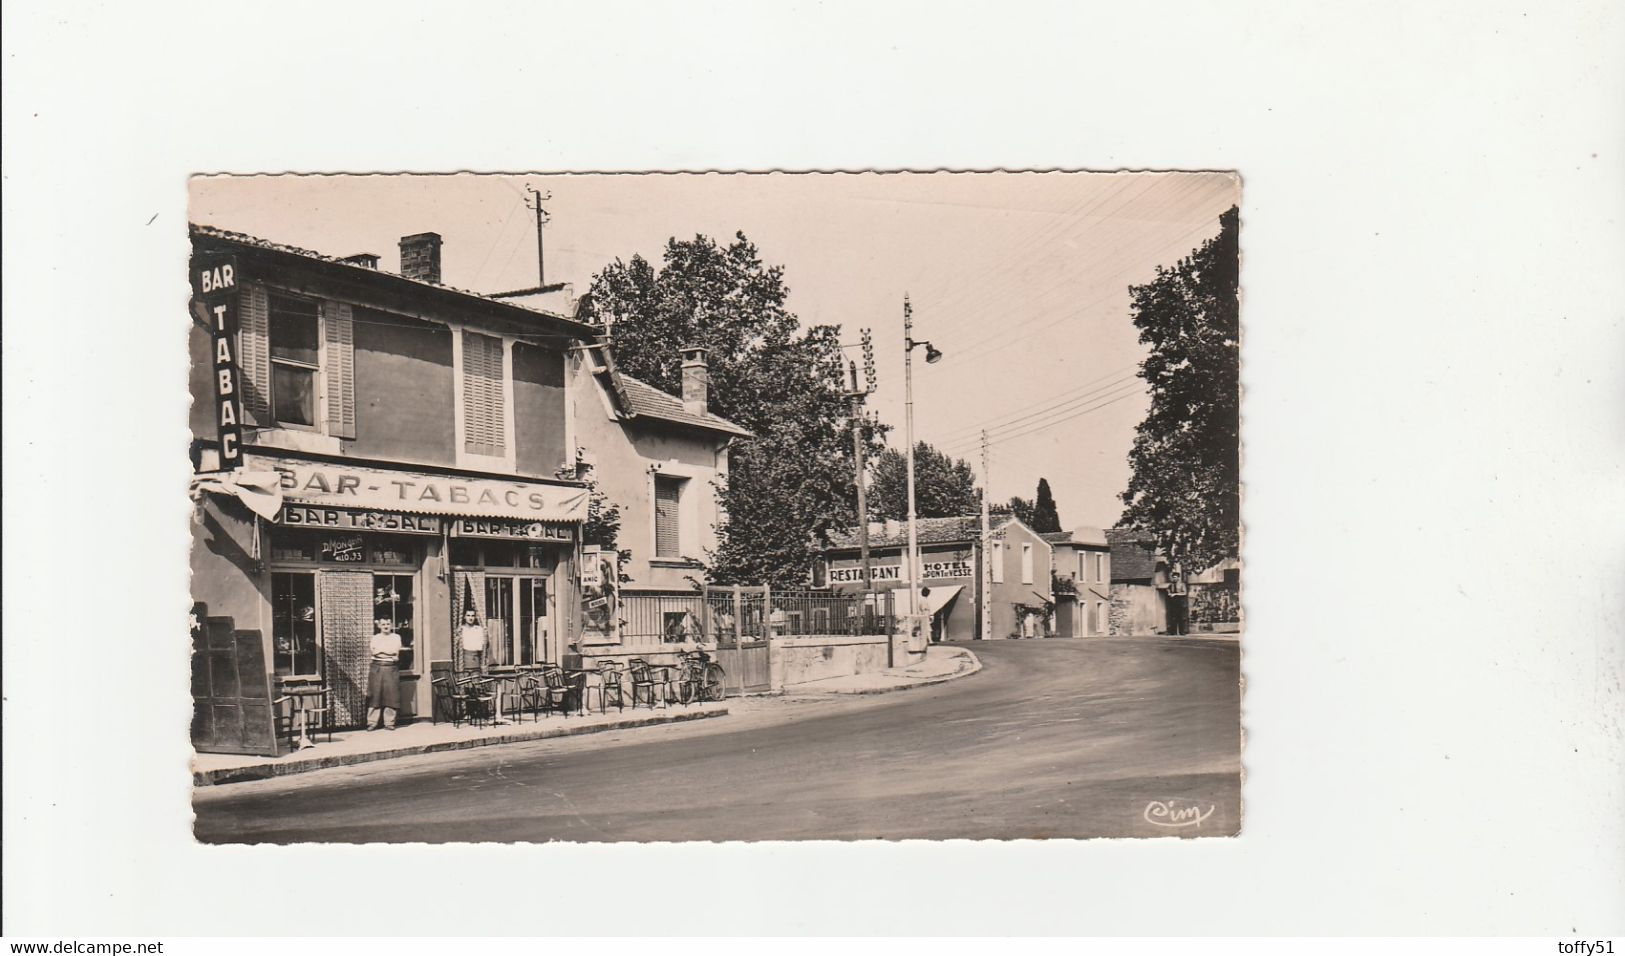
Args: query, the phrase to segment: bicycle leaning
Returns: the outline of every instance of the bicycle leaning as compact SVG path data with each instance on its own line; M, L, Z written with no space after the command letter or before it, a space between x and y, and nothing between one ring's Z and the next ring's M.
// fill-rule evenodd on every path
M710 655L701 648L682 654L677 683L675 690L680 701L685 705L696 702L721 701L725 696L725 673L721 665L711 660Z

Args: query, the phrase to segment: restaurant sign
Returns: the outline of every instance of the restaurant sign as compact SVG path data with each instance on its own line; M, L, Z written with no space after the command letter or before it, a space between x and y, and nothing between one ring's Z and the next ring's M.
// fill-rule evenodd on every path
M277 518L281 524L291 527L350 530L358 530L435 535L441 532L440 518L419 514L315 507L285 504Z
M968 578L975 576L972 565L968 559L925 555L922 561L922 581ZM871 580L875 582L896 582L904 580L900 561L892 564L871 564ZM846 567L830 567L828 574L830 583L862 583L862 566Z
M277 472L281 492L288 503L391 513L411 512L462 517L516 519L522 522L573 522L585 519L589 492L581 487L377 469L285 458L252 456L251 466Z
M500 519L474 519L460 518L451 522L453 536L567 542L573 540L572 528L565 524L538 522L528 522Z
M194 307L210 330L214 400L219 451L218 471L234 471L243 467L242 430L243 407L241 397L242 380L236 354L238 321L237 312L237 266L234 256L196 256L192 262L191 276L195 294Z

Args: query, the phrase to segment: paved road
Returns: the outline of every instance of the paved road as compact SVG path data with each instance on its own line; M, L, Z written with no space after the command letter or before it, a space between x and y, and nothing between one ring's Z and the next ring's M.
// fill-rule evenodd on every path
M1004 641L971 645L985 663L981 673L933 687L864 698L748 701L730 717L650 729L433 755L195 791L196 835L205 842L390 842L978 838L1227 835L1238 831L1240 818L1239 654L1233 641L1143 638Z

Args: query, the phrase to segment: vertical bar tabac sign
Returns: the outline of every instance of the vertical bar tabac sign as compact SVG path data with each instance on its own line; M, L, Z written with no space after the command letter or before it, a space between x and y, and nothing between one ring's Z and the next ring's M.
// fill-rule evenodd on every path
M233 257L196 257L193 263L192 275L194 290L201 300L211 334L212 375L217 426L220 471L236 470L242 466L242 426L241 375L237 360L238 338L237 294L238 290L237 264Z

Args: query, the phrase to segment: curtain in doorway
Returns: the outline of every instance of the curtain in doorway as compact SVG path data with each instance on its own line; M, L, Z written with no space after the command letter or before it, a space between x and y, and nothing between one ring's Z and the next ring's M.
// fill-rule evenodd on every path
M319 580L323 637L326 661L325 679L331 691L334 723L339 726L360 726L366 722L366 688L372 629L372 577L371 572L321 571Z
M452 657L455 667L460 665L461 645L460 634L465 610L471 608L475 611L480 624L486 625L486 613L484 597L486 575L482 572L456 572L452 598ZM489 653L491 636L488 629L487 638L487 653Z

